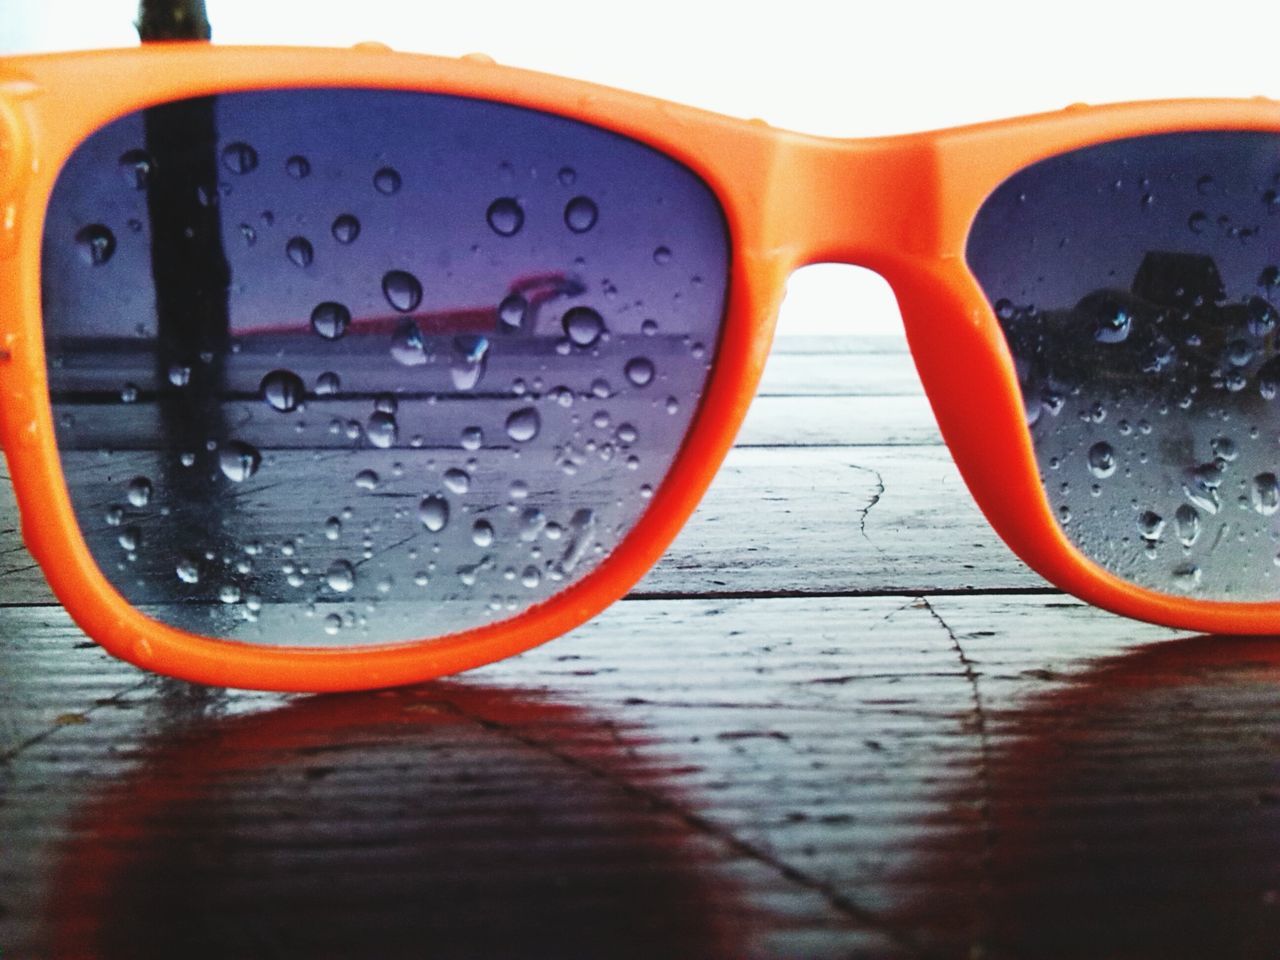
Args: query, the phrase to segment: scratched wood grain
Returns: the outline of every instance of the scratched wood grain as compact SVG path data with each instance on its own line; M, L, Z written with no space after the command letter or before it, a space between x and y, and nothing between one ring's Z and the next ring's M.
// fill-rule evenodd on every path
M959 957L1272 957L1280 948L1280 646L1271 641L1188 636L1110 616L1046 589L984 527L937 438L900 344L789 342L773 358L751 423L691 526L633 596L557 642L459 678L388 693L315 698L214 690L148 676L108 657L79 632L26 568L10 500L0 510L0 885L0 948L7 957Z

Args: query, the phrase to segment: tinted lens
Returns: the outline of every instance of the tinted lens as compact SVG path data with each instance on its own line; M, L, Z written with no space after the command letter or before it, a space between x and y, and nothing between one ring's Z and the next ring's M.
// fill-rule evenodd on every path
M417 93L334 89L240 93L174 103L124 117L94 134L73 154L56 183L44 231L43 298L50 383L63 468L82 531L101 570L127 599L162 621L202 634L260 644L361 645L444 635L512 616L582 578L631 530L667 471L691 422L714 357L725 299L729 252L723 213L709 188L689 170L644 145L580 123L499 104Z
M1016 364L1042 480L1065 533L1088 557L1127 580L1158 591L1224 600L1280 599L1280 368L1276 338L1280 284L1280 135L1254 132L1199 132L1127 139L1065 154L1032 166L1005 182L980 210L968 244L968 262L995 308Z

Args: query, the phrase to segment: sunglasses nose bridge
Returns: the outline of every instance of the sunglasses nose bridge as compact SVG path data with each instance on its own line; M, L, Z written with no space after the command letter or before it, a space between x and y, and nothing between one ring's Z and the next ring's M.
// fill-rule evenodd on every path
M925 138L913 137L843 140L797 136L787 142L776 173L775 210L779 246L790 251L792 268L823 262L853 264L890 276L903 261L933 255L939 244L934 150Z

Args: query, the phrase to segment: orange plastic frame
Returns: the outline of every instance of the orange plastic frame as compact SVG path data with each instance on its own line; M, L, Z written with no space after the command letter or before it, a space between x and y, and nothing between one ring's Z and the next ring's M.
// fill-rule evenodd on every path
M202 43L175 43L123 50L0 59L0 440L9 460L27 544L72 617L111 653L152 670L210 684L266 689L316 691L390 686L453 673L517 653L576 627L627 592L659 558L694 509L733 442L761 375L786 277L803 264L831 261L865 266L885 276L898 297L913 355L945 440L976 501L1004 541L1043 577L1091 603L1136 618L1199 631L1258 633L1280 629L1280 603L1223 603L1164 595L1124 582L1081 555L1059 530L1040 482L1015 373L1000 326L963 256L970 224L985 198L1009 175L1047 156L1126 136L1201 129L1280 130L1280 103L1269 100L1180 101L1086 107L972 127L890 138L839 140L801 135L593 85L494 65L485 58L440 59L364 46L347 50L218 47ZM442 638L359 650L276 649L202 637L152 621L128 604L100 573L79 531L60 469L48 392L41 326L40 263L44 211L58 172L79 141L118 116L171 99L236 90L325 86L429 91L495 100L571 117L642 141L684 162L707 182L725 209L732 243L727 314L715 367L687 439L651 506L630 534L588 577L513 619Z

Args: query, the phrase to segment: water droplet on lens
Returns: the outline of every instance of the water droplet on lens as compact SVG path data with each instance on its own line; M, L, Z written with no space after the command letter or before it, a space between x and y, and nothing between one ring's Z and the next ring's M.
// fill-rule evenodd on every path
M1201 525L1198 513L1192 506L1184 504L1179 506L1175 514L1175 524L1177 537L1183 547L1189 548L1194 544L1199 535Z
M255 447L241 441L232 440L225 443L219 453L219 465L222 473L233 482L243 482L255 475L261 465L261 455Z
M138 508L147 507L153 495L153 487L149 479L144 476L138 476L130 480L126 488L126 496L131 505Z
M653 257L654 263L658 265L664 265L670 262L672 255L671 250L665 246L659 246L654 250Z
M398 424L393 414L382 411L375 411L368 419L365 430L367 437L372 445L381 449L391 448L396 442L398 435Z
M332 613L325 616L323 628L326 634L333 636L338 634L341 630L343 626L342 617L338 614Z
M564 220L569 229L576 233L583 233L591 229L595 224L598 218L598 209L595 203L590 198L583 196L578 196L569 201L564 212Z
M490 344L487 337L472 335L455 336L453 343L453 357L450 367L451 380L458 390L473 390L483 378Z
M390 305L399 312L410 313L420 305L423 290L421 284L413 274L402 270L392 270L385 274L382 281L382 287L384 295Z
M540 417L536 409L532 407L526 407L515 411L508 416L505 426L507 435L515 442L528 442L536 437L540 429Z
M338 393L341 386L341 381L338 374L332 371L323 373L317 378L315 392L319 396L330 396Z
M1100 479L1108 478L1115 472L1116 462L1113 448L1107 442L1097 442L1089 449L1087 457L1089 469L1092 475Z
M380 479L377 473L370 469L359 471L354 480L356 486L361 489L369 491L376 489L379 485Z
M1144 512L1138 517L1137 524L1140 535L1144 540L1155 541L1159 539L1165 527L1165 520L1158 514L1149 510Z
M1266 300L1257 296L1251 296L1246 303L1248 329L1253 336L1262 337L1272 332L1277 326L1278 317L1276 309Z
M221 156L224 167L231 173L241 175L251 173L258 166L258 155L255 149L247 143L241 142L234 142L224 147Z
M1213 438L1210 442L1210 448L1216 458L1220 458L1224 461L1231 462L1237 458L1238 452L1235 442L1228 437L1222 436L1218 436Z
M508 196L495 200L489 207L485 216L489 225L495 233L505 237L512 236L521 230L524 220L524 212L516 200Z
M150 156L144 149L133 149L125 152L119 158L119 166L122 174L129 186L137 190L143 190L147 188L153 168L153 162Z
M529 589L534 589L541 583L541 574L537 567L530 565L525 568L520 577L522 585Z
M385 167L378 170L374 176L374 185L378 192L384 195L393 195L400 190L402 183L401 175L394 168Z
M499 306L498 311L499 318L504 328L511 332L517 332L523 327L527 313L528 304L524 297L517 293L512 293L503 300Z
M286 169L289 175L296 179L302 179L310 175L311 171L311 166L307 158L301 155L293 155L286 160Z
M1176 587L1186 592L1194 591L1199 586L1202 576L1200 568L1196 564L1187 563L1179 566L1172 571L1173 582Z
M278 369L267 374L260 383L260 390L268 405L277 411L287 413L296 410L304 397L305 387L300 377L288 370Z
M102 224L90 224L80 229L75 236L75 241L80 247L81 256L84 261L95 266L100 266L105 264L110 260L116 249L116 240L112 231Z
M627 362L624 369L628 380L635 386L642 387L647 385L653 380L655 373L654 364L646 357L637 357Z
M1199 465L1187 471L1183 485L1183 492L1191 504L1211 514L1216 514L1220 508L1221 502L1219 491L1223 476L1222 460Z
M485 548L491 545L494 539L494 530L492 526L488 521L482 519L475 522L472 529L472 541L477 547Z
M314 252L312 245L306 238L299 236L294 236L286 243L286 253L290 261L296 265L303 268L307 267L313 262Z
M411 319L405 319L399 325L392 339L390 350L392 357L403 366L410 367L425 365L428 361L425 346L425 341L415 321Z
M474 426L463 428L460 438L460 444L464 450L473 451L480 449L483 443L483 432L481 428Z
M331 564L326 573L325 579L328 586L334 591L340 593L346 593L354 588L356 581L356 572L350 563L344 560L337 560Z
M430 495L421 500L418 509L418 518L422 525L430 532L437 533L443 530L448 523L449 515L449 502L441 495Z
M128 552L135 552L140 548L142 539L140 530L135 526L130 526L122 529L117 537L117 541L120 547Z
M446 487L452 492L456 494L464 494L469 491L471 478L469 474L464 470L457 468L451 468L444 473L443 478Z
M588 307L575 307L565 312L562 318L562 324L566 334L573 343L584 348L594 346L604 331L604 322L599 313Z
M1198 178L1196 184L1197 192L1203 195L1210 195L1214 192L1215 182L1212 176L1207 174Z
M358 238L361 228L360 221L352 214L341 214L334 219L331 228L332 235L337 242L344 245L350 244Z
M330 516L325 522L324 526L326 539L334 542L340 538L342 530L342 523L339 518Z
M231 605L239 602L242 596L240 588L233 584L223 584L219 591L219 600L224 604Z
M561 185L570 186L576 182L576 172L572 167L566 166L560 169L558 173L558 179Z
M336 340L344 336L351 322L351 315L349 310L342 304L335 302L323 302L312 311L311 320L312 329L320 336L328 340Z
M1270 516L1280 510L1280 486L1274 473L1266 472L1257 475L1253 478L1250 491L1250 499L1254 510L1261 515Z
M200 580L200 567L198 561L188 556L183 556L179 560L175 568L176 575L183 582L189 584L197 584Z
M172 386L181 388L189 384L191 376L191 367L181 364L175 363L171 364L167 372L167 379Z
M1208 215L1203 211L1195 211L1188 217L1188 226L1193 233L1199 234L1203 232L1209 220Z

